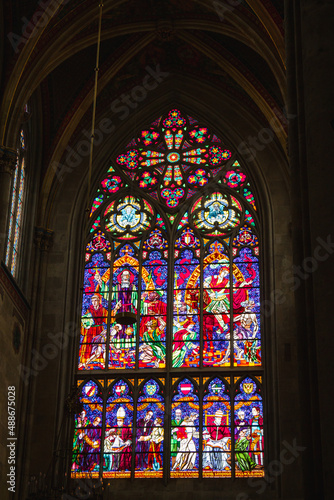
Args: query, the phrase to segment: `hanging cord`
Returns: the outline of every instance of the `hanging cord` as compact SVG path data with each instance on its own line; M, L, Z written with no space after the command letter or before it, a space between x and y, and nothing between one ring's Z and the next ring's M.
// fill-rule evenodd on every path
M99 21L98 32L97 49L96 58L95 75L94 92L93 101L92 122L91 133L90 150L89 165L88 180L87 201L87 205L86 212L89 213L90 211L90 203L91 181L92 173L93 151L95 135L94 133L95 129L96 110L97 92L98 79L99 65L100 51L101 33L102 19L103 1L98 4L100 9L99 14Z

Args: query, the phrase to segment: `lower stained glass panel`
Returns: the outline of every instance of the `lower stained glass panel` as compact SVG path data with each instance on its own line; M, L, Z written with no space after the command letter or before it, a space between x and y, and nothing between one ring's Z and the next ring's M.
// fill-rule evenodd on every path
M82 410L75 418L75 427L73 443L72 464L71 469L72 473L72 477L87 477L85 476L95 477L99 476L100 465L102 414L103 404L98 385L94 382L90 381L81 388L80 402L82 406Z
M228 390L220 378L215 378L208 385L203 401L203 457L202 461L203 469L203 477L231 477L231 414L230 399Z
M144 478L153 477L163 477L163 454L164 432L164 398L161 393L161 388L156 380L152 379L145 383L140 393L137 405L137 419L136 442L135 476Z
M133 401L128 383L123 380L118 380L112 387L110 396L107 401L106 412L106 428L104 444L104 451L103 476L113 478L127 478L131 476L132 456L132 445L133 433L132 429L133 415Z
M176 387L176 393L172 401L171 441L171 454L170 465L171 469L170 474L171 478L188 477L199 477L199 425L198 421L199 417L199 407L198 398L195 387L191 381L187 379L183 379Z
M264 473L264 441L263 408L260 384L262 378L238 377L234 378L234 427L231 421L230 377L203 377L201 384L199 378L173 379L173 395L171 405L169 472L171 478L199 477L201 469L203 478L232 478L232 452L235 464L234 477L262 477ZM165 426L165 379L149 378L138 380L138 393L136 411L133 402L133 380L118 378L110 386L106 400L104 432L102 428L103 414L102 382L90 381L80 387L80 402L83 408L75 417L75 427L73 439L71 477L98 477L102 473L105 478L135 478L162 478L164 474ZM203 399L199 402L198 387L203 383ZM135 429L133 422L134 412L136 416ZM200 418L203 422L200 431Z
M240 381L237 387L234 405L235 415L235 465L235 473L236 477L258 477L264 475L264 445L263 422L263 409L262 398L258 386L252 378L247 377Z

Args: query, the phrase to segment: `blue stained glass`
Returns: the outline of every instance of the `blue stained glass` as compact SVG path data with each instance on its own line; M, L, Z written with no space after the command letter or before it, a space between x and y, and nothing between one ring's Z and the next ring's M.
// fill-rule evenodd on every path
M245 282L244 286L251 287L259 287L259 266L256 262L249 260L248 262L240 263L234 261L234 283L240 283L242 277Z
M111 252L111 245L110 243L105 236L105 234L101 231L97 231L93 236L90 242L88 243L86 247L86 251L88 254L92 254L95 252Z
M203 356L203 366L222 367L226 367L230 366L230 359L231 361L230 352L230 340L220 340L218 341L214 340L210 342L210 349L204 349Z
M24 132L21 128L20 135L20 145L21 149L25 150L25 137Z
M117 378L106 390L105 432L96 437L104 436L103 449L95 453L96 463L91 471L79 470L83 460L75 447L72 473L77 474L97 473L100 463L105 478L163 478L168 468L171 478L199 477L200 471L204 478L263 477L263 408L260 386L251 377L239 378L241 373L253 373L244 369L261 366L259 238L256 233L253 210L242 195L246 178L237 187L233 197L226 176L229 165L215 168L228 160L231 154L222 143L220 147L213 145L220 140L203 126L189 127L189 118L173 109L169 117L161 117L167 128L150 127L138 134L117 159L115 175L122 169L129 178L129 192L134 183L139 197L126 194L113 196L105 206L98 189L94 207L101 215L92 226L91 241L87 244L82 309L78 377L82 376L81 370L113 370L110 375ZM210 188L184 209L181 204L198 191L189 187L186 179L206 174L212 183L212 176L217 174L215 192ZM164 464L165 411L171 412L170 455ZM172 384L172 401L165 408L164 381L167 388ZM133 324L122 325L120 312L132 314ZM167 367L172 368L171 380L156 379ZM10 237L18 243L15 228L20 226L13 221ZM233 414L235 418L235 435L231 436ZM18 201L22 198L22 190L16 187ZM185 371L186 378L172 378ZM162 204L173 209L160 211ZM224 380L217 375L230 373ZM244 192L251 204L250 192ZM21 208L14 207L14 212L21 213ZM230 388L235 398L230 401ZM154 205L146 202L154 198ZM180 203L181 211L174 209ZM233 377L233 368L239 375ZM230 176L230 183L237 180ZM198 376L190 379L190 373Z
M215 253L221 254L226 253L226 247L221 242L217 241L214 242L209 245L209 249L208 251L209 255Z
M237 247L247 245L251 247L258 246L259 242L257 237L253 232L250 227L246 226L242 227L244 228L241 228L236 237L234 238L233 245Z
M102 411L103 405L103 401L100 395L98 385L92 381L88 381L82 388L80 401L83 405L82 411L75 416L75 428L73 442L72 468L72 477L83 477L87 476L94 477L98 477L100 465Z
M105 259L105 255L102 253L95 253L91 258L90 262L86 264L85 269L100 268L108 268L110 267L110 263L108 263Z
M128 244L123 246L118 250L118 253L121 258L122 257L126 255L129 256L135 256L135 252L132 246Z
M196 237L194 233L190 228L186 228L182 233L180 237L177 239L175 244L176 248L182 248L186 247L195 248L200 246L200 242L198 238ZM181 219L181 223L183 221L184 217ZM178 230L181 227L179 226ZM187 223L187 218L186 221Z
M238 256L234 258L234 263L248 262L251 261L255 263L258 262L258 258L255 254L254 256L253 250L249 247L244 247L240 249L239 252Z
M160 386L153 378L145 383L137 402L136 445L135 477L163 477L163 454L164 432L164 399L160 392Z
M9 228L7 240L6 256L5 261L14 277L16 273L18 250L20 237L23 202L23 196L25 181L25 162L23 156L21 159L17 161L14 177L12 192L10 214Z
M163 258L162 253L157 251L155 251L150 253L148 259L147 257L143 263L142 280L142 289L144 290L163 289L167 289L168 266L165 258Z

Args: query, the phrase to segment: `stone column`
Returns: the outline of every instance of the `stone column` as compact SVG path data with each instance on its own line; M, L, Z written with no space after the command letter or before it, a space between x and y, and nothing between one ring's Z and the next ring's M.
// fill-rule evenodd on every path
M14 172L17 160L17 151L5 147L0 145L0 259L5 259L8 219L9 213L13 172Z
M38 426L41 424L36 422L36 416L40 411L40 405L44 404L40 396L48 389L44 387L40 388L47 379L44 365L39 362L36 353L40 353L43 342L42 322L48 254L52 247L54 234L52 230L41 227L34 227L34 257L31 261L33 281L31 300L32 308L30 317L26 347L26 355L23 364L26 368L23 378L23 390L20 414L20 421L17 425L20 430L17 464L20 475L17 481L18 498L27 498L28 494L27 488L28 478L32 475L37 475L44 470L33 448L36 443L40 444L36 438L39 434Z
M295 425L301 427L303 434L303 444L306 448L302 455L304 476L304 499L329 499L333 497L332 487L333 463L331 453L333 438L330 430L329 416L333 414L333 405L331 372L333 363L334 341L330 320L332 316L334 300L334 198L333 193L334 121L334 32L333 28L334 10L334 0L285 0L287 64L287 77L289 89L289 114L295 116L289 127L289 146L291 173L291 188L293 208L294 269L296 304L297 332L299 347L298 358L303 419Z

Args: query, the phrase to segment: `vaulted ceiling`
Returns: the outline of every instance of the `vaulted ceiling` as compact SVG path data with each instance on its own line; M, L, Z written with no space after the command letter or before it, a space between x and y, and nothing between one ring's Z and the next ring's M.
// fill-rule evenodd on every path
M275 131L283 151L286 143L286 120L284 115L286 86L282 1L276 0L103 0L103 11L97 105L97 113L102 113L108 103L123 96L142 83L148 71L161 71L170 80L184 78L192 81L194 86L208 82L212 91L219 90L239 105L247 107L263 123L278 122ZM34 93L38 92L42 105L43 135L42 156L46 171L51 160L60 159L65 147L76 135L79 124L90 122L94 90L94 77L100 0L42 0L37 4L32 0L7 0L3 2L4 38L2 85L2 100L0 116L1 144L12 148L24 113L24 107Z

